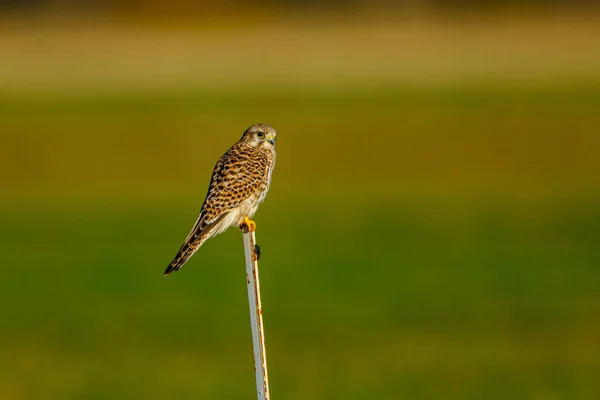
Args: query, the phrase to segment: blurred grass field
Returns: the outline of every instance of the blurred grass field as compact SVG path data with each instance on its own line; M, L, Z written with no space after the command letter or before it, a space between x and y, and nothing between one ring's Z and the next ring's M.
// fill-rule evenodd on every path
M473 81L452 75L433 81L407 79L411 71L369 79L369 67L354 74L308 85L295 74L272 81L256 72L247 83L204 85L202 77L188 85L168 79L159 86L129 78L140 65L106 85L92 79L102 71L82 73L89 85L72 84L68 70L46 78L36 69L0 66L0 177L2 182L0 243L5 276L0 281L0 397L4 399L253 398L254 383L241 236L233 230L207 243L180 272L164 280L160 276L196 218L215 160L253 123L266 122L278 129L278 157L272 190L256 216L258 240L262 248L261 272L271 387L274 397L286 399L594 399L600 396L597 373L600 369L600 251L597 244L600 237L600 85L598 76L579 74L589 67L568 69L568 51L559 73L550 72L541 82L522 76L480 70ZM3 37L14 57L27 53L14 32ZM575 45L579 59L596 44L590 40ZM35 55L36 62L56 63L52 54ZM285 45L259 42L268 54ZM476 65L489 65L471 48ZM368 41L354 49L368 55ZM29 77L42 87L26 86ZM453 63L455 71L469 70Z

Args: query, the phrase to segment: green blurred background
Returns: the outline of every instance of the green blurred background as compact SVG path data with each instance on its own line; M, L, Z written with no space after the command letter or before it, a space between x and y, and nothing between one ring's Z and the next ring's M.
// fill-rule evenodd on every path
M12 1L0 3L0 246L3 274L0 284L0 399L250 399L255 397L253 366L241 236L233 229L206 244L181 271L163 280L162 273L196 218L215 162L250 124L265 122L278 129L278 161L270 194L256 216L258 241L262 247L261 278L272 396L277 399L600 399L600 15L592 2L458 2L451 7L442 1L369 2L231 1L226 2L90 1Z

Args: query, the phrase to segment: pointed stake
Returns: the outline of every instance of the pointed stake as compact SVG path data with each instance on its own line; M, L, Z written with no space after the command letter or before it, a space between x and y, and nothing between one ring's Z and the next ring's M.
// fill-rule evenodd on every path
M256 247L255 232L248 232L247 227L243 227L243 236L248 294L254 358L254 362L256 378L257 396L258 400L269 400L269 396L267 366L265 348L260 291L258 265L258 256L255 251Z

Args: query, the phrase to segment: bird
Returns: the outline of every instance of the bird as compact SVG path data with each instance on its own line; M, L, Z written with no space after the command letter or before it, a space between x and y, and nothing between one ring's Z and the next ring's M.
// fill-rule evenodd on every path
M217 162L214 168L206 197L201 208L198 218L177 254L165 270L164 276L179 270L200 247L209 239L223 232L230 227L239 226L240 230L254 231L257 225L252 219L259 206L264 200L269 189L276 158L275 146L276 142L276 130L267 124L255 124L246 129L242 136Z

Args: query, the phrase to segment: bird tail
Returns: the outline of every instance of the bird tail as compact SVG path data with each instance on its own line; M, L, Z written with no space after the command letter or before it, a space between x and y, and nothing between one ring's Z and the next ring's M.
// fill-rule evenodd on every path
M215 220L207 224L204 223L202 213L175 257L165 270L164 277L175 271L179 270L196 251L201 247L203 243L211 237L219 233L227 227L219 226L219 224L225 217L228 213L227 212L222 214Z
M178 271L188 260L200 247L204 242L207 238L203 240L198 240L193 242L189 244L186 242L178 252L174 259L173 259L164 272L164 277L175 271Z

